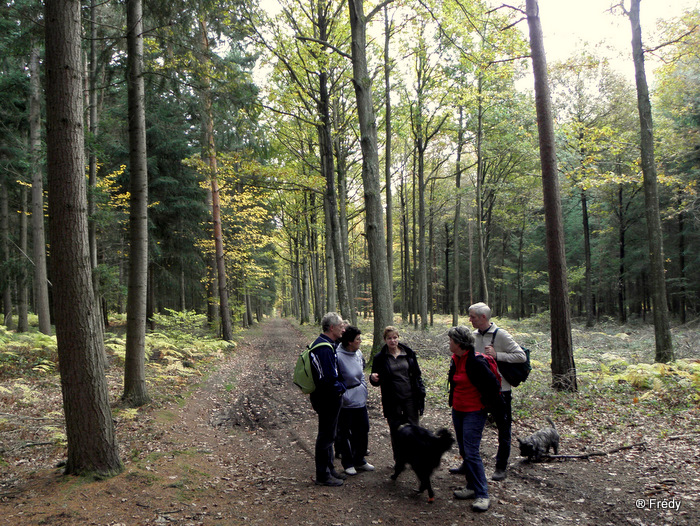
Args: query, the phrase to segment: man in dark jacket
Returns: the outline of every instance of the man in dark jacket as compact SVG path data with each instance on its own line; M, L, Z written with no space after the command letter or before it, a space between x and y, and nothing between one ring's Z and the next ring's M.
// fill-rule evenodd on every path
M342 396L346 388L338 374L336 350L336 343L342 334L344 322L341 316L334 312L329 312L323 316L321 323L322 327L322 332L312 344L310 354L312 366L312 373L316 389L310 394L310 400L313 408L318 415L318 432L315 447L316 484L327 486L342 486L345 476L336 472L333 465L334 456L333 447L335 441L339 414L341 406Z

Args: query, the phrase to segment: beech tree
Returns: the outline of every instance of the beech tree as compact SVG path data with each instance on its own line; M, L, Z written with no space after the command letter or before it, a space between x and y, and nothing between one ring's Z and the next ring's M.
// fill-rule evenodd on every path
M104 476L114 475L123 469L119 456L105 373L103 334L93 292L89 249L84 150L82 64L81 39L81 2L77 0L46 0L45 9L47 140L47 163L53 292L55 322L68 451L65 472L70 475L94 473Z
M362 156L362 175L366 215L365 220L365 231L367 238L372 286L372 301L374 313L373 354L380 350L384 328L393 323L393 301L386 256L386 241L384 227L384 219L381 200L380 175L376 119L372 96L372 81L368 71L366 51L366 22L376 11L371 12L366 19L364 12L363 0L348 0L350 17L353 75L353 81L357 102L357 110L360 129Z

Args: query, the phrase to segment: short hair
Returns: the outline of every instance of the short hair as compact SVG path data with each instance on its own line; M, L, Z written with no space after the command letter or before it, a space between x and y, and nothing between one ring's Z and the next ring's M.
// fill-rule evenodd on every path
M462 325L460 326L452 327L448 332L448 337L463 349L468 350L474 350L475 339L472 332L468 327Z
M361 334L361 330L353 325L348 325L345 330L341 338L341 343L345 348L350 342L354 341L357 336Z
M490 319L492 313L490 307L486 304L482 302L474 304L469 307L468 312L473 312L477 315L485 315L486 319Z
M322 332L328 332L332 326L337 326L343 324L343 318L336 312L328 312L322 317L321 324Z
M399 331L396 327L392 326L387 326L384 330L383 335L383 339L386 339L387 335L392 332L396 332L398 336L399 335Z

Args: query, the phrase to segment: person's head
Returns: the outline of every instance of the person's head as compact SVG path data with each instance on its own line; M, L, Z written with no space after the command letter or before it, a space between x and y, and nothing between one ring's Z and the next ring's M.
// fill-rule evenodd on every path
M383 333L383 338L389 347L395 347L398 345L399 337L399 332L397 328L393 326L387 326Z
M489 306L482 302L480 302L470 306L468 310L469 314L469 319L473 327L480 330L486 330L490 326L491 310Z
M321 328L323 333L331 338L331 339L336 340L342 336L344 324L342 317L337 312L328 312L323 317L321 321Z
M362 340L360 334L361 336L361 330L354 326L348 325L345 329L341 338L341 343L346 350L355 350L359 349Z
M474 350L475 339L470 329L465 326L457 326L451 328L448 332L448 336L450 339L450 351L460 356L469 351Z

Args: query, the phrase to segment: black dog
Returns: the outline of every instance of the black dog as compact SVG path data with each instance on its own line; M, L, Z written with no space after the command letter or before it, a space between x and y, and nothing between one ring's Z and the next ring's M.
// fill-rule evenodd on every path
M549 452L549 448L552 447L555 454L557 455L560 437L553 422L549 417L545 417L550 427L539 430L524 440L518 439L520 447L520 456L527 457L529 461L539 461L542 455Z
M396 458L395 473L390 477L395 481L404 469L406 464L410 464L420 482L419 493L427 489L429 497L428 502L432 503L434 499L434 493L430 479L433 472L439 465L443 454L450 449L454 441L452 434L446 429L439 430L437 435L422 427L408 424L404 424L398 429L395 436L394 446Z

